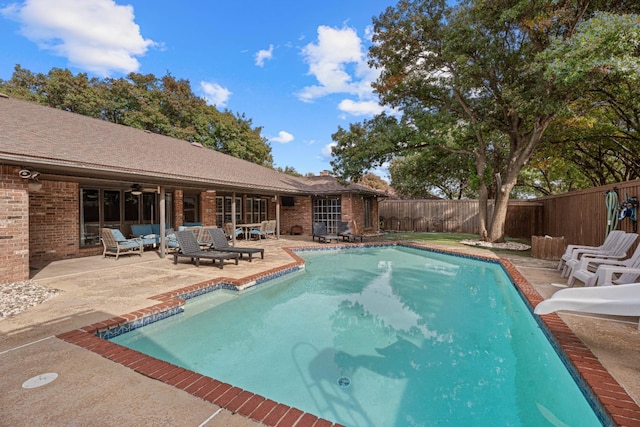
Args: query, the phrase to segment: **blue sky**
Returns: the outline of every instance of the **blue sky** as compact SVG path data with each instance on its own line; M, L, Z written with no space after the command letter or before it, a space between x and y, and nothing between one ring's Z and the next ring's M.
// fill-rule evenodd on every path
M91 76L119 78L131 72L162 76L169 72L176 78L190 80L193 92L221 110L228 109L252 119L253 125L263 127L262 135L269 139L276 167L291 166L303 174L329 170L331 136L338 128L367 119L382 111L369 83L377 78L377 72L367 66L367 49L370 44L372 17L378 16L389 6L396 5L394 0L328 0L311 2L296 0L225 1L197 0L182 2L162 0L26 0L11 2L0 1L0 78L9 80L17 63L35 73L46 73L53 67L70 69L74 74L85 72Z

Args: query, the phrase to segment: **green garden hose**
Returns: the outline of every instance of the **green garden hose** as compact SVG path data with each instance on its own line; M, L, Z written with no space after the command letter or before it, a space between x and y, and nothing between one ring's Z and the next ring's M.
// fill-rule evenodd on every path
M606 192L607 223L605 238L607 237L609 233L617 228L618 222L618 217L619 201L617 192L614 188L614 190Z

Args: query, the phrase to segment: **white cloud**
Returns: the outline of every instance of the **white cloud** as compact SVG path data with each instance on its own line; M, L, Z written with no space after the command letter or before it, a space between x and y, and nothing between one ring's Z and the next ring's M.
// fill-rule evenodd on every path
M118 5L112 0L25 0L23 4L13 3L0 10L1 14L20 23L22 34L41 48L52 52L56 55L67 58L73 66L105 76L114 72L127 73L137 71L140 65L136 58L145 54L149 47L158 45L153 41L142 37L139 26L135 23L133 6Z
M339 103L338 108L341 111L349 114L355 116L367 116L379 114L383 112L386 109L374 101L354 101L349 99L345 99Z
M213 105L217 107L225 107L227 102L232 94L232 92L218 84L219 83L201 81L200 84L201 89L204 94L204 98L209 105Z
M305 46L302 51L305 62L309 65L309 73L317 80L318 84L306 87L296 95L302 102L311 102L318 98L341 93L355 96L358 100L343 100L338 107L342 112L352 115L373 115L382 111L371 88L371 83L376 80L379 75L378 71L369 67L366 58L366 51L359 36L354 29L346 27L336 28L321 25L318 29L318 36L316 41ZM370 37L368 27L366 36Z
M337 144L332 142L324 146L321 151L322 156L326 159L330 159L332 156L332 151L335 146L337 146Z
M272 59L274 46L271 43L268 50L260 50L256 53L255 58L255 64L260 67L264 66L265 59L266 60Z
M294 136L291 134L285 131L280 131L277 137L275 137L269 138L269 141L277 142L280 143L285 144L290 142L294 140Z

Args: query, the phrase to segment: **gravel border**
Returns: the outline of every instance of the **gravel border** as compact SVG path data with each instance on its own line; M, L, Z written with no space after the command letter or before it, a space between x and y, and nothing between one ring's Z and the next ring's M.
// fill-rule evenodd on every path
M40 285L32 281L17 282L0 284L0 320L17 314L27 310L29 308L46 301L56 296L61 291Z

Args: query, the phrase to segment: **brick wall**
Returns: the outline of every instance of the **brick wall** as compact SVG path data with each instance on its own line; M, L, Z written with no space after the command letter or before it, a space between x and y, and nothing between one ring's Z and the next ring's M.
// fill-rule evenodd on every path
M180 190L175 190L173 197L173 215L174 213L173 220L174 222L171 227L177 230L179 226L183 225L184 221L183 202L183 192Z
M211 226L216 225L216 192L200 192L200 219L204 226Z
M29 226L30 262L36 265L52 261L80 256L79 243L79 187L77 183L65 182L42 181L42 187L40 191L29 193ZM92 248L82 252L82 255L91 255L101 252Z
M312 200L310 196L305 197L295 197L294 206L290 207L286 206L281 206L280 213L281 235L290 234L291 226L298 225L303 228L303 235L312 235Z
M19 169L12 166L0 165L0 259L2 263L0 267L0 281L5 283L9 282L29 280L29 212L28 185L27 181L20 178L17 173Z

